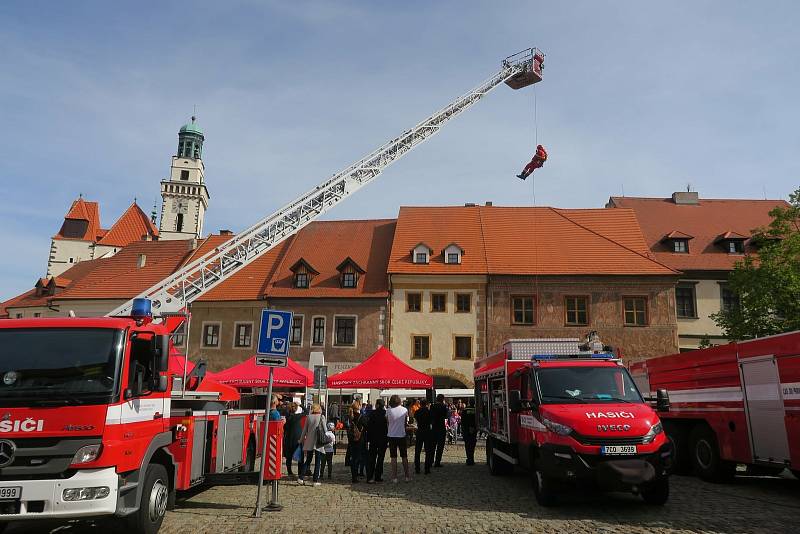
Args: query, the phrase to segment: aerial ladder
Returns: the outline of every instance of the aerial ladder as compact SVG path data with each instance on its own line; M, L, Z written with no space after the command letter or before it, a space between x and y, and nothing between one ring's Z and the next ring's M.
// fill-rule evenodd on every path
M185 312L188 305L206 292L217 286L376 178L390 165L434 135L450 120L467 110L503 82L515 90L541 82L545 55L537 48L528 48L504 59L498 72L422 121L283 207L143 292L135 298L151 299L153 315L164 317ZM126 316L131 314L134 298L106 314L110 316Z

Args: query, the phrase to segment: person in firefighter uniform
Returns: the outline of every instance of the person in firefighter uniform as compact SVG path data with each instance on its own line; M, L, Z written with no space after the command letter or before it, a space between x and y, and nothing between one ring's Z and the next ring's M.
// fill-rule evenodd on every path
M461 420L461 430L465 446L466 458L466 465L474 465L474 455L477 439L477 426L475 409L474 405L474 401L470 400L468 406L462 411Z

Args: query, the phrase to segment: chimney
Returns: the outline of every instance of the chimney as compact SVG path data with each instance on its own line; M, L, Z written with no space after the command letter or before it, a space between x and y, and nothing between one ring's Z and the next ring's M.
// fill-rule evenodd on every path
M222 229L219 231L219 235L224 236L228 236L233 235L233 232L231 230L227 229Z
M699 204L699 196L698 192L694 191L687 191L683 192L673 192L672 197L673 202L677 205L695 205Z
M465 203L464 206L467 207L474 207L477 205L474 203Z
M493 202L491 201L486 201L485 204L486 207L490 207L493 206Z
M146 255L144 254L139 254L137 262L137 268L143 268L146 264Z

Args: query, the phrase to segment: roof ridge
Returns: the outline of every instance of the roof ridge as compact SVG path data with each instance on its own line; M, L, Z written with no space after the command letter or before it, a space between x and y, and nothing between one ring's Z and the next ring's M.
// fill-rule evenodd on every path
M660 262L619 242L611 238L581 224L568 217L556 208L549 207L550 210L577 226L612 243L649 261L657 264L675 273L679 272ZM633 213L634 217L636 217L635 211L629 208L626 208ZM638 224L638 218L637 220L637 226Z

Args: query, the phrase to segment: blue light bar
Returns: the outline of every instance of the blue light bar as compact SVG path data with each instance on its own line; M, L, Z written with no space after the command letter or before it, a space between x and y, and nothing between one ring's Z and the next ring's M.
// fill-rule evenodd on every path
M152 303L150 299L144 298L135 298L132 305L131 316L137 318L152 317Z

